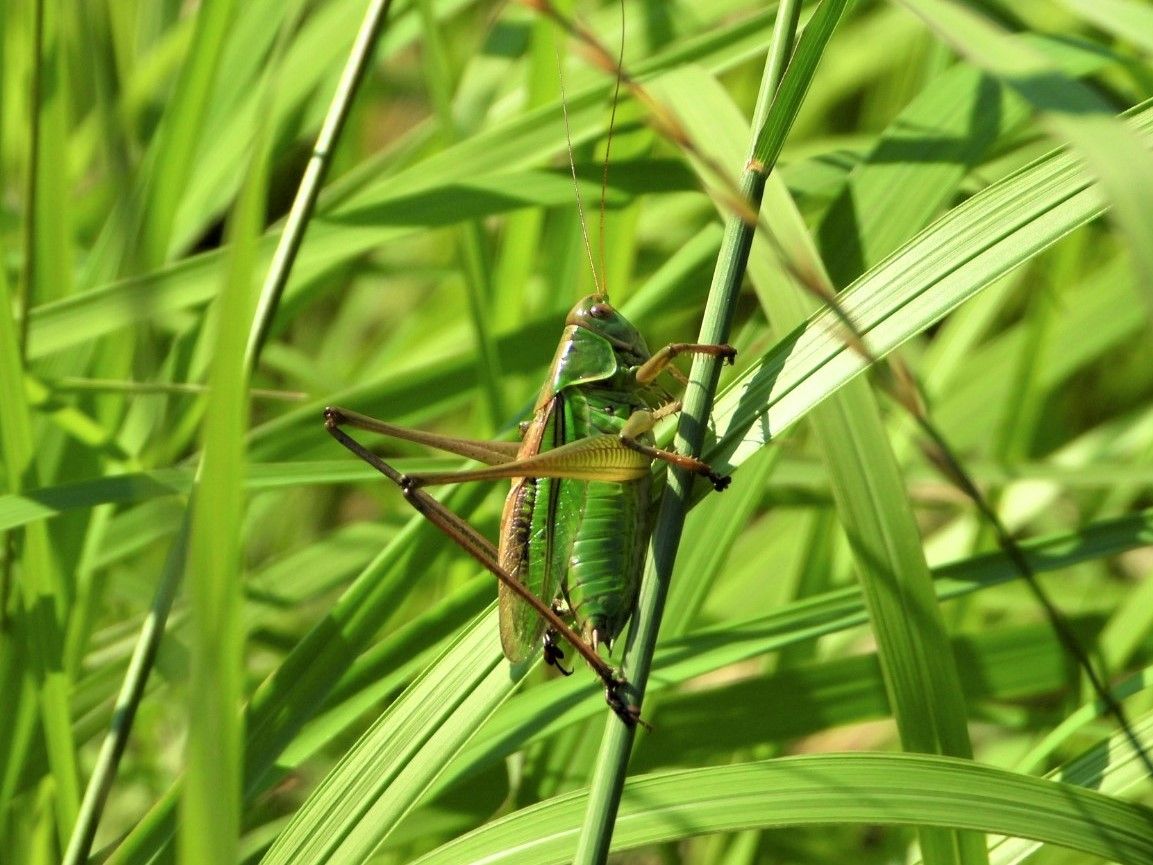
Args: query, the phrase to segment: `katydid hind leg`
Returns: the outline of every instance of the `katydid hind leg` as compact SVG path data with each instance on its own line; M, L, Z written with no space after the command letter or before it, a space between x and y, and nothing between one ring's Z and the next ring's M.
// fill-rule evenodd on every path
M620 481L635 480L647 475L650 460L635 456L624 448L616 434L600 434L574 440L554 448L497 465L444 473L427 473L411 478L415 486L428 486L482 480L493 480L527 478L566 478L570 479Z
M732 477L720 474L702 460L641 442L636 437L653 426L653 412L634 412L619 435L603 435L577 439L548 451L486 467L465 469L459 472L428 473L408 476L413 487L431 487L437 484L476 481L510 480L516 477L565 477L569 479L618 481L637 480L648 473L651 461L658 459L707 478L717 492L728 488ZM632 460L624 455L629 452L640 455Z
M681 400L670 399L670 401L656 409L651 411L651 417L654 424L658 421L664 418L680 412L683 406Z
M325 413L326 430L341 444L398 486L408 502L417 510L490 571L500 570L496 547L479 533L466 521L431 496L415 487L412 477L397 470L344 431L340 426L344 416L328 408Z
M586 661L605 685L607 702L622 721L631 725L641 723L638 710L616 695L628 684L605 660L548 605L500 566L497 548L465 520L416 485L413 478L398 471L343 430L341 426L348 417L347 413L329 408L325 412L325 428L341 444L396 484L411 505L527 604L546 622L546 661L564 671L558 662L565 657L558 645L558 635L568 642Z
M492 465L508 462L517 456L519 443L494 440L477 440L450 436L394 425L363 414L339 407L329 405L324 411L326 426L349 427L415 443Z
M635 428L617 435L607 434L580 439L532 456L482 468L442 473L429 473L409 477L413 486L427 486L481 480L511 479L528 477L618 481L635 480L648 472L650 463L655 460L671 463L708 479L717 491L725 490L731 481L730 477L719 473L702 460L645 444L637 439ZM622 455L627 451L640 456L630 461Z

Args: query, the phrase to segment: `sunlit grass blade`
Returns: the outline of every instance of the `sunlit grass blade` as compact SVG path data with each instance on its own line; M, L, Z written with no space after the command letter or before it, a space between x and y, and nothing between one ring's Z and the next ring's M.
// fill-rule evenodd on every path
M613 849L619 850L693 835L755 827L767 828L840 823L939 826L1027 837L1119 862L1140 865L1153 855L1146 809L1089 790L945 757L880 754L806 756L634 778L623 796ZM418 860L421 865L468 861L535 863L562 863L581 828L577 819L584 792L556 798L492 823Z
M1075 157L1057 152L1034 163L956 207L848 287L839 297L842 309L865 337L872 355L879 358L904 341L902 334L916 333L1065 236L1072 229L1103 213L1106 207L1100 192L1077 170ZM738 466L746 454L777 434L840 384L863 371L867 361L843 339L835 314L826 311L818 314L725 388L713 413L720 445L704 454L712 462L720 450L730 465ZM1146 102L1126 120L1148 147L1153 141L1153 108ZM806 370L799 378L795 369Z
M983 16L945 0L904 0L905 4L972 63L994 75L1023 96L1037 112L1040 124L1050 129L1080 155L1108 201L1111 215L1127 242L1134 267L1135 284L1153 316L1153 231L1147 216L1149 203L1153 198L1153 157L1146 143L1116 120L1111 107L1090 88L1066 77L1044 55L1017 40Z
M472 738L489 714L507 697L514 682L497 644L495 617L490 613L477 619L352 748L285 829L262 861L263 865L363 862L398 824L430 786L450 757Z

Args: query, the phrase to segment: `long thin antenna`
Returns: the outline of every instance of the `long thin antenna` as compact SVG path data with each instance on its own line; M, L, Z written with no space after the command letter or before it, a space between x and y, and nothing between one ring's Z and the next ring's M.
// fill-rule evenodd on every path
M594 284L595 294L608 298L599 276L588 230L582 193L576 171L566 91L564 81L564 72L561 52L558 46L556 53L557 58L558 78L565 132L568 157L574 188L582 237ZM602 252L603 250L603 217L602 219Z
M610 119L607 132L602 174L599 215L599 243L601 274L607 290L607 253L606 230L607 193L611 148L622 80L623 61L625 46L625 32L626 20L624 0L620 0L619 6L620 16L620 38L611 108Z

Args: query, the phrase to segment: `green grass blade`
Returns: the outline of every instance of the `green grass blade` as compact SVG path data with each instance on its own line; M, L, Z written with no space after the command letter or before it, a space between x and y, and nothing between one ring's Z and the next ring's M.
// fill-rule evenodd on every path
M365 861L431 785L449 758L461 748L508 695L513 681L498 645L494 611L490 609L458 638L445 654L388 710L343 759L285 829L262 861L263 865L322 863L352 863Z
M844 186L822 218L816 235L821 239L822 258L835 285L846 285L922 229L947 206L967 175L979 167L999 140L1021 126L1028 117L1028 104L1005 88L999 87L977 69L956 64L931 81L883 131L871 152L855 167ZM1110 59L1089 47L1066 42L1030 40L1068 75L1082 77L1105 69ZM917 159L901 158L912 151Z
M244 440L248 425L250 360L247 346L257 307L252 290L256 275L256 249L263 221L269 162L268 139L272 132L263 121L256 125L249 162L249 174L229 223L229 265L216 310L215 343L202 436L203 459L192 501L188 559L192 665L190 671L187 777L182 804L181 854L187 861L228 862L238 859L243 780L242 725L244 638L242 615L242 527L244 523ZM270 101L273 75L264 79L264 102Z
M27 100L27 152L21 152L25 179L22 204L27 220L23 226L19 321L15 319L7 272L0 280L0 421L5 487L13 492L39 485L42 430L36 427L23 383L31 305L72 293L71 206L66 154L70 121L69 84L65 79L67 10L37 1L26 10L29 33L12 34L11 48L21 45L17 37L27 35L26 51L27 77L21 97ZM68 623L70 585L54 551L54 541L45 525L26 527L22 538L4 535L0 602L7 625L2 640L8 666L5 677L14 689L10 731L16 742L28 743L36 722L53 784L44 788L37 806L40 823L33 831L42 838L64 843L79 808L79 773L74 735L69 722L69 698L73 685L63 657ZM21 775L37 755L24 749L11 751L3 764L1 796L10 807ZM35 700L36 712L25 702Z
M843 310L865 336L872 355L880 357L1056 242L1072 230L1104 212L1106 206L1099 191L1079 172L1074 156L1055 152L978 194L951 211L853 283L839 297ZM707 460L737 466L751 451L783 431L813 405L864 369L865 361L838 333L837 316L827 311L816 314L802 329L796 330L723 390L713 414L720 446L705 451ZM1127 119L1146 146L1153 145L1153 106L1146 102Z
M632 779L622 800L614 846L618 850L712 832L807 825L830 826L844 821L861 824L940 826L1031 838L1113 861L1139 865L1153 857L1153 842L1147 809L1088 790L951 758L884 754L805 756L700 770L690 770ZM568 861L568 851L582 829L578 819L585 794L577 793L545 802L493 823L418 860L421 865L467 861L516 862L520 865L551 865Z
M24 527L20 560L13 558L19 548L13 537L5 535L4 570L15 582L3 586L19 598L10 621L0 637L5 659L5 676L10 702L3 727L13 743L28 742L33 723L39 726L47 751L48 765L57 782L55 793L44 816L54 821L52 827L59 838L66 838L79 806L78 771L68 701L73 684L64 666L63 646L66 622L67 595L54 557L48 527L40 521ZM6 486L17 494L23 485L36 486L37 471L32 417L25 396L17 323L11 315L12 306L5 274L0 276L0 392L7 394L0 402L0 429ZM26 748L9 748L0 762L0 805L11 807L18 782L32 753Z
M347 120L354 96L365 75L372 52L386 19L391 0L371 3L361 27L313 150L268 269L248 339L245 358L247 370L254 369L259 359L261 349L287 284L316 205L332 155Z
M1086 20L1122 39L1134 42L1142 47L1145 52L1153 54L1153 9L1138 0L1063 0L1063 5L1071 8Z
M167 112L157 134L152 164L152 177L146 185L148 198L144 211L141 242L144 261L152 268L168 260L173 225L189 175L207 111L213 81L226 73L220 67L227 32L233 21L233 4L227 0L219 0L206 5L202 14L197 15L188 57L183 65Z
M995 75L1017 91L1039 112L1039 121L1079 153L1109 201L1111 215L1128 244L1134 267L1135 283L1153 316L1153 227L1148 219L1149 202L1153 200L1153 156L1147 146L1114 118L1112 108L1091 89L1064 76L1045 56L1014 39L991 21L959 5L940 0L905 0L905 4L971 62Z
M629 629L621 669L636 694L630 697L641 707L693 481L689 473L672 467L653 530L649 555L633 621ZM577 840L575 863L603 862L609 848L635 730L610 717L592 777L584 830ZM757 145L767 129L774 128L780 142L796 116L796 109L828 39L846 4L837 0L825 0L814 17L820 26L810 26L779 87L770 74L762 79L756 116L766 118L761 130L757 131ZM735 213L729 216L697 342L716 344L727 342L755 228ZM702 448L705 426L719 379L721 363L715 358L695 357L673 448L679 453L698 455ZM740 202L758 213L766 175L772 170L776 155L754 145L753 154L741 177ZM774 34L778 57L792 44L796 15L789 3L778 8L778 28ZM795 101L779 99L766 109L774 94L788 90L794 94Z

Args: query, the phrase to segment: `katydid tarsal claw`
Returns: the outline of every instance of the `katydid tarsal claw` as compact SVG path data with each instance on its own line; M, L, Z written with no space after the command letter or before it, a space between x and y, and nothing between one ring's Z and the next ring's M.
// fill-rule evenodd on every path
M326 427L335 438L399 486L407 500L499 579L501 645L510 662L523 662L542 646L547 663L559 667L564 655L557 641L561 636L588 662L605 685L607 704L628 725L640 723L639 708L628 699L629 685L599 654L599 645L612 646L634 610L648 538L651 467L654 459L674 464L708 479L718 491L730 481L700 460L656 447L651 429L656 420L680 408L656 380L678 353L710 354L731 361L736 352L728 345L673 344L651 354L639 332L600 295L589 295L570 311L556 354L520 443L462 439L402 428L333 406L325 410ZM498 547L423 490L432 485L499 479L513 480L503 509ZM486 463L485 468L405 476L348 435L347 427L415 442ZM561 601L576 628L557 612L554 602Z

